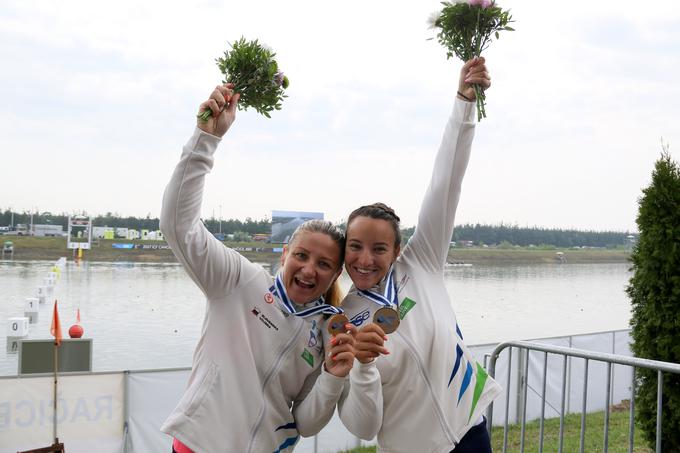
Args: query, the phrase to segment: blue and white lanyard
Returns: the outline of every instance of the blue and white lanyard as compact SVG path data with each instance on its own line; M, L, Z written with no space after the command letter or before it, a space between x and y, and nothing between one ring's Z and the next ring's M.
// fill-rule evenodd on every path
M314 306L298 311L295 310L287 294L285 287L281 278L281 271L276 275L274 285L269 290L272 294L278 298L287 312L296 316L305 318L314 315L321 313L332 314L336 314L343 313L343 310L337 307L331 305L325 304L325 300L322 296L314 302Z
M398 297L393 276L394 268L391 268L386 278L385 288L383 294L370 290L358 290L359 294L382 306L396 308L398 305Z

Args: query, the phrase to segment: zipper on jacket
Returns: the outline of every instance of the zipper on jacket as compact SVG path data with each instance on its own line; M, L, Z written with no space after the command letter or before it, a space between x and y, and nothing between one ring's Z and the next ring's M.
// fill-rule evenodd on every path
M448 440L454 447L459 443L459 439L452 433L450 432L448 424L441 408L437 401L429 378L426 373L425 368L414 346L398 329L396 333L397 333L404 342L408 345L410 352L415 358L419 368L419 370L429 390L436 413L439 419L444 432Z
M279 369L283 359L294 345L305 325L305 321L301 320L300 326L286 345L283 351L279 355L265 377L262 386L262 393L265 394L264 390L267 386L269 381L277 370ZM266 413L267 406L267 402L266 398L263 398L263 407L259 416L259 418L253 429L250 440L248 445L247 452L251 452L256 435L259 430Z

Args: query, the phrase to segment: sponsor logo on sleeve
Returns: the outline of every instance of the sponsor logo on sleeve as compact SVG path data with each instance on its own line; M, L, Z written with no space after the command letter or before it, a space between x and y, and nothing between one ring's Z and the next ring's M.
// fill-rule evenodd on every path
M319 354L322 348L321 333L320 329L316 320L312 320L312 325L310 329L309 333L308 348L314 348Z
M276 330L277 332L279 329L275 323L274 323L266 316L256 307L252 307L254 308L250 312L259 319L267 328Z
M404 275L397 285L397 293L401 292L401 291L406 285L409 280L409 276L408 275Z
M409 311L416 305L416 302L407 297L400 303L399 310L399 317L400 319L404 319L404 318Z
M370 316L370 312L368 309L361 312L354 316L350 319L350 322L357 327L358 327L364 323Z
M302 353L301 356L311 367L314 367L314 356L305 348Z

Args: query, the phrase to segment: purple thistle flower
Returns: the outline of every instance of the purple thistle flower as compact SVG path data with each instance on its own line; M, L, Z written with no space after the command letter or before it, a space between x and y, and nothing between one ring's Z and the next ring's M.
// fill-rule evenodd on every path
M468 4L471 6L478 6L484 9L488 8L493 5L493 0L468 0Z

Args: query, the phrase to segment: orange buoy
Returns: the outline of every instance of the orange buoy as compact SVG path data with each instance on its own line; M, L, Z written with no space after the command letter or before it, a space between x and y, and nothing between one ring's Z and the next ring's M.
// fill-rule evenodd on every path
M84 329L78 324L73 324L69 329L69 336L72 338L81 338L84 332Z

